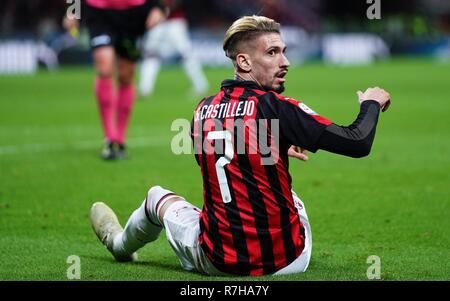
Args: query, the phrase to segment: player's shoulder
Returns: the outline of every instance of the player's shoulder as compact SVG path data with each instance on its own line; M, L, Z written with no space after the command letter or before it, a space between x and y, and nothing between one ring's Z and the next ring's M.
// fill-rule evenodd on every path
M200 107L204 105L205 103L209 103L210 102L216 97L217 97L217 93L216 95L212 95L203 97L197 104L195 108L196 111L199 107Z
M261 99L264 99L270 102L275 102L290 103L296 106L303 102L299 100L294 98L282 95L274 91L266 91L253 89L254 93L258 95Z
M309 115L318 116L320 115L301 100L293 98L288 96L284 96L274 91L261 91L260 95L265 99L272 104L280 104L289 106L291 105Z

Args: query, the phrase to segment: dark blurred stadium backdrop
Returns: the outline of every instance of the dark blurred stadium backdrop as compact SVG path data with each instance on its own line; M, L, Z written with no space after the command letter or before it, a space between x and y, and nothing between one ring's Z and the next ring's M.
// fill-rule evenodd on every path
M237 17L248 14L262 14L275 19L283 24L283 34L289 49L288 55L292 63L301 63L305 61L321 59L334 64L365 64L390 55L401 55L408 54L433 56L440 60L448 60L450 56L450 2L443 0L412 0L380 1L381 7L380 19L367 19L366 13L373 0L346 0L342 1L322 0L260 0L256 1L236 0L189 0L187 7L187 16L191 26L191 35L195 45L194 52L204 65L213 66L224 65L228 63L221 50L220 45L224 30ZM0 73L28 73L36 71L40 63L51 69L66 64L89 64L90 60L87 31L83 30L76 40L62 30L61 19L70 4L63 0L2 0L0 4Z

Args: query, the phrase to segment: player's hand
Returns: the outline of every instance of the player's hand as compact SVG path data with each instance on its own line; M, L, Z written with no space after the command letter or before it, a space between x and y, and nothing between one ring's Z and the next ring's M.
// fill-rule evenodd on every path
M307 155L307 150L300 148L296 146L291 146L288 150L288 156L299 159L299 160L306 161L309 159Z
M80 24L78 20L73 18L69 18L66 16L65 16L62 23L63 27L71 36L75 38L78 35Z
M146 26L147 30L148 30L152 28L158 24L164 21L166 18L167 17L165 12L160 8L158 7L154 7L149 13L146 22Z
M363 101L368 100L372 100L377 101L380 105L382 112L386 111L390 105L391 101L391 97L389 93L383 89L378 87L374 87L376 88L368 88L365 92L357 91L358 98L360 105Z

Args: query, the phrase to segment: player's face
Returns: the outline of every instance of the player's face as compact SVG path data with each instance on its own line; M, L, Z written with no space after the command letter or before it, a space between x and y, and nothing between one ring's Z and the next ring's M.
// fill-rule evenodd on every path
M281 37L278 33L269 33L258 36L256 40L255 51L250 55L252 64L251 74L265 90L272 90L278 93L282 93L284 90L285 77L288 71L290 64L285 55L286 46Z

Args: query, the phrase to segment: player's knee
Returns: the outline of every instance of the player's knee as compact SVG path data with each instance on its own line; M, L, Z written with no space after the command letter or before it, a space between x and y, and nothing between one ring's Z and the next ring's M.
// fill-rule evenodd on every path
M119 67L118 77L118 81L120 85L125 86L129 85L133 83L135 69L134 64L126 63L122 63Z
M158 202L161 195L162 187L160 186L153 186L148 190L146 198L144 202L145 209L148 214L149 214L149 218L156 224L158 220L157 216L156 211L157 202Z
M156 196L160 194L160 192L164 189L160 186L154 186L149 189L147 194L148 198L149 201L154 199Z
M95 62L95 68L97 77L107 79L112 79L114 76L115 71L114 73L115 68L114 66L114 62L109 60L110 59L97 59Z
M174 194L173 192L163 188L160 186L153 186L148 190L147 197L147 201L149 205L150 208L156 206L158 202L166 196L169 195Z
M146 201L147 207L147 211L149 214L152 220L161 222L159 221L163 220L159 217L159 212L164 202L163 201L175 195L172 191L165 189L160 186L152 186L148 191Z
M118 81L121 86L127 86L132 84L133 82L133 76L123 75L119 75Z
M109 68L103 68L105 69L99 68L101 69L97 69L96 74L98 78L103 79L113 79L114 75L114 73L113 71L108 69Z
M172 191L164 188L160 186L153 186L148 190L147 197L147 201L151 210L156 210L153 212L157 213L156 212L166 201L167 200L184 200L184 198L178 195Z

